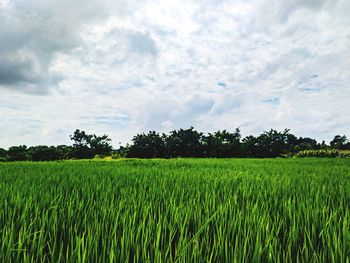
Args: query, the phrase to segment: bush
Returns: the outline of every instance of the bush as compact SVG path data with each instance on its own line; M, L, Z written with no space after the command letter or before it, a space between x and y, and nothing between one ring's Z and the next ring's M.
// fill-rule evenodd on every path
M338 150L331 149L327 150L305 150L295 154L295 157L301 158L306 157L315 157L334 158L350 158L350 151L344 151Z

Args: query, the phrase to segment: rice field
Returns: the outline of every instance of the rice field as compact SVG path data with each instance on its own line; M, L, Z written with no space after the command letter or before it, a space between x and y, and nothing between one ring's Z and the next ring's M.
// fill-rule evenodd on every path
M328 159L306 158L302 159L197 159L145 160L130 159L111 161L77 161L0 163L0 262L350 262L350 159Z

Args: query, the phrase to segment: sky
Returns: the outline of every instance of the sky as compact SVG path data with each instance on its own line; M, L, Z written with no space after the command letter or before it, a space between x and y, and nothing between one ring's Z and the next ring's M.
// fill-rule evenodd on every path
M211 132L221 129L233 130L239 126L243 136L255 135L272 128L280 130L289 128L294 135L329 141L337 134L350 136L350 0L344 0L193 0L73 0L0 0L0 147L5 148L14 145L50 145L71 144L69 137L76 128L100 135L108 133L114 146L129 143L133 135L151 130L162 132L193 126L199 131Z

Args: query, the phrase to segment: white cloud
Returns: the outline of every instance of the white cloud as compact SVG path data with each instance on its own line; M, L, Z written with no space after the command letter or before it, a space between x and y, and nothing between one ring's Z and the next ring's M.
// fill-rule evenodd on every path
M91 132L110 134L115 145L120 141L127 143L135 133L151 130L168 131L175 128L194 126L199 130L208 131L241 127L243 134L258 133L270 128L291 128L296 135L309 136L328 140L337 133L346 133L350 137L350 108L347 101L350 96L350 39L349 0L266 1L213 0L199 1L158 0L136 1L68 1L56 1L33 0L29 1L0 1L0 49L2 56L0 60L0 147L16 144L52 144L69 143L69 135L76 127Z

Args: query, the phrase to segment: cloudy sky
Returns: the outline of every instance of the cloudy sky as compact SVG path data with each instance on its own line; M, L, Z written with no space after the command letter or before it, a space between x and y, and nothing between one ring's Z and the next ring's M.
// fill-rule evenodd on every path
M350 0L226 0L112 0L0 0L0 147L22 144L31 145L46 144L50 145L69 144L69 135L77 128L93 133L110 135L115 146L129 142L134 134L150 130L165 131L192 126L201 131L209 132L219 129L231 130L240 126L243 135L256 134L271 128L281 129L288 128L298 136L308 136L328 141L336 134L350 134Z

